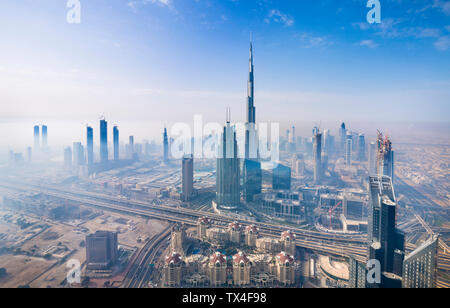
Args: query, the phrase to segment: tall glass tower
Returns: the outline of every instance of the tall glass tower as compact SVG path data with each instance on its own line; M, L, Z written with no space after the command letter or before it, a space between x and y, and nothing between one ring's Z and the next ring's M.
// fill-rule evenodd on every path
M101 163L107 163L108 161L108 150L107 131L107 122L105 119L101 119L103 120L100 120L100 159Z
M89 126L87 126L87 161L88 165L92 165L94 162L93 137L93 128Z

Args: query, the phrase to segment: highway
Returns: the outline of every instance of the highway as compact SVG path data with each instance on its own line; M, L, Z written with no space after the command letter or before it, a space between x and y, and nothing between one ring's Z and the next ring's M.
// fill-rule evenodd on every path
M58 188L39 185L23 185L4 183L0 183L0 186L15 190L41 193L53 197L76 202L83 205L111 211L151 218L161 219L161 220L195 226L199 217L207 216L212 219L217 224L224 227L233 220L228 217L215 214L181 208L162 206L156 206L142 202L122 199L95 193L62 190ZM359 236L338 235L292 228L290 228L296 235L296 241L298 246L316 251L322 253L348 257L352 256L364 263L367 249L365 237ZM259 229L261 235L271 237L279 238L282 231L285 231L285 227L277 225L240 220L239 223L246 225L255 224Z

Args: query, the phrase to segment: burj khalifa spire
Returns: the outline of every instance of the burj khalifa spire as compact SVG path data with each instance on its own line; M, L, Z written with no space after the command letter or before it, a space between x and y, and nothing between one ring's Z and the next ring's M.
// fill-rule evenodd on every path
M248 82L247 113L247 123L255 123L256 121L255 117L254 96L254 74L253 57L252 42L250 42L250 46L249 67L249 75Z

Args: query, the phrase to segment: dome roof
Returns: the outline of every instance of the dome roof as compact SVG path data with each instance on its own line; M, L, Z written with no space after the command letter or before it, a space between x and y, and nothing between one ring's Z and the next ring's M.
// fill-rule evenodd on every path
M256 232L258 232L258 228L254 225L251 225L246 227L246 232L258 233Z
M232 222L234 223L230 223L228 227L230 228L228 229L231 229L235 231L240 231L241 229L241 225L237 222Z
M247 257L243 252L240 252L233 256L233 260L234 264L238 265L242 263L244 264L248 264L249 263L249 259Z
M294 262L294 258L285 252L282 252L277 255L276 256L276 260L281 263L285 264L288 263L290 264Z
M180 264L182 261L180 253L174 252L170 255L166 256L166 257L165 261L167 265L173 264L176 265Z
M210 258L210 263L214 265L220 264L221 265L226 263L226 256L219 252L215 252Z
M288 238L292 240L296 239L295 238L295 234L292 231L288 230L289 231L284 231L281 235L282 239L284 240Z
M211 223L210 222L210 219L206 217L201 217L203 218L199 218L198 223L207 224Z

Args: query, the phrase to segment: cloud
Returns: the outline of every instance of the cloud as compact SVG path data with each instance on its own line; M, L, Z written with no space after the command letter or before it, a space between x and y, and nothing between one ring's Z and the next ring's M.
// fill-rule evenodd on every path
M317 36L307 33L302 33L298 35L297 35L302 45L302 47L307 48L321 47L328 46L334 44L329 39L323 36Z
M269 13L267 17L264 21L267 23L273 22L277 23L281 23L288 27L293 26L295 21L291 16L287 15L276 9L272 9Z
M377 45L373 40L362 40L359 44L360 46L364 46L372 49L378 47L378 43Z
M443 36L438 38L438 39L434 44L434 45L438 50L445 51L449 49L450 47L450 37L448 34L447 36Z

